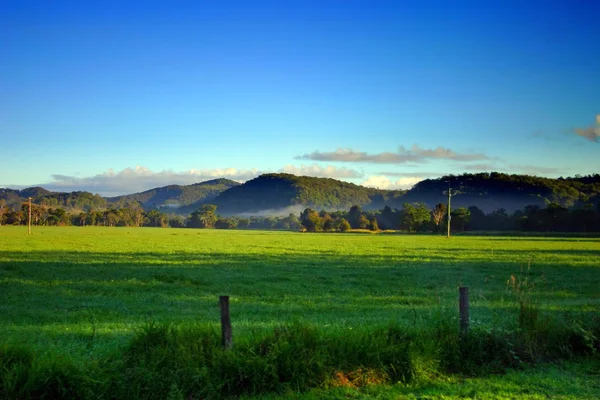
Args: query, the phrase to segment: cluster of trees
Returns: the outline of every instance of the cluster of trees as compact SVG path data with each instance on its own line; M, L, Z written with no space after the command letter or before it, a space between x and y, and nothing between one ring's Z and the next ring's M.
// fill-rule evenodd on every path
M595 206L589 205L579 208L567 208L556 203L550 203L545 207L531 205L509 214L505 209L499 209L487 214L477 207L461 207L451 210L451 228L452 232L477 231L525 231L548 232L600 232L600 205ZM307 231L344 231L349 229L398 230L406 232L444 232L447 228L447 208L445 204L439 203L431 210L423 203L405 203L401 209L393 209L388 206L376 211L364 211L358 206L354 206L347 212L328 213L323 211L319 212L307 209L301 214L301 224Z
M31 211L31 217L32 225L45 226L66 226L70 225L81 226L126 226L139 227L143 226L160 227L177 226L178 220L183 227L184 218L175 216L170 219L167 215L154 210L146 212L140 207L124 208L116 209L112 208L99 211L95 211L72 213L67 213L64 208L56 207L56 208L45 205L32 204ZM29 217L29 205L25 202L18 211L6 207L0 206L0 225L27 225Z
M32 225L55 226L73 225L80 226L99 226L160 227L218 229L266 229L303 230L313 232L343 232L353 229L374 230L396 230L413 233L418 232L444 232L447 226L447 209L445 204L439 203L431 209L422 203L406 203L399 209L386 206L382 209L366 211L356 204L347 211L328 212L323 210L319 211L307 208L298 215L293 214L283 217L228 217L220 216L215 205L205 204L185 218L174 214L169 215L156 210L146 211L136 203L130 203L127 207L83 212L69 213L62 208L33 204L31 211ZM550 203L543 207L531 205L511 213L501 208L487 214L477 207L459 207L451 211L451 230L455 232L474 231L526 231L549 232L600 232L600 205L587 204L582 207L567 208L557 203ZM29 204L24 202L19 210L14 210L0 203L0 225L11 225L28 224Z
M107 200L99 195L88 192L79 191L66 193L66 192L55 193L39 187L33 187L22 190L17 190L0 188L0 208L8 207L14 209L20 208L22 202L26 201L28 197L32 197L36 204L54 208L62 208L66 210L79 210L88 211L94 209L102 209L107 208L109 204Z

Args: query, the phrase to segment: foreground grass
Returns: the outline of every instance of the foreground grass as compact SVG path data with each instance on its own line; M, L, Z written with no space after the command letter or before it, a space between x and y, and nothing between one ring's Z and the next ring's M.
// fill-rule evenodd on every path
M515 399L524 400L584 400L600 398L600 366L597 361L568 362L557 365L540 365L534 369L518 370L509 370L506 374L472 378L448 377L443 380L431 380L408 385L374 385L360 388L344 387L325 389L315 389L304 393L270 394L251 398L258 400L284 399L289 400L336 399L379 399L383 400L440 399L450 400L459 399L478 399L501 400Z
M216 378L209 374L227 371L228 366L214 364L210 373L187 364L184 371L193 371L191 381L176 381L152 392L183 397L203 375L223 384L226 375L240 383L249 372L266 368L256 379L282 367L265 361L256 346L288 323L312 327L331 349L342 337L355 338L332 354L320 352L322 374L312 380L282 387L261 383L249 388L206 391L206 395L257 393L267 389L279 393L321 386L333 387L339 372L384 384L399 380L427 393L417 382L431 375L434 387L441 385L455 372L467 377L480 370L486 373L593 353L600 334L595 330L600 302L600 239L458 237L448 240L440 236L312 234L280 232L105 228L36 228L30 237L22 227L0 227L0 336L7 352L23 348L25 364L10 364L31 372L20 386L35 389L38 379L61 376L75 379L73 386L90 393L120 393L120 385L144 382L166 384L163 380L147 378L169 366L153 363L160 353L126 358L149 327L192 326L195 333L218 331L218 295L230 294L237 360L232 362L229 373ZM441 325L456 329L457 286L470 286L472 326L480 344L472 353L482 357L457 368L456 353L439 354L439 340L432 336ZM425 338L407 353L395 346L382 356L379 349L389 349L390 343L381 343L370 336L391 326L404 337ZM384 363L380 360L409 353L408 379L390 375L389 368L397 369L397 359ZM198 342L166 340L165 354L181 353L180 362ZM94 376L104 376L114 387L96 386ZM10 382L23 378L11 366ZM442 338L456 338L456 330L447 330ZM243 364L257 353L256 365ZM362 354L353 361L344 354ZM341 393L352 388L338 389L326 393ZM486 354L497 354L491 359L480 359ZM145 363L126 366L134 359ZM392 393L406 386L389 387ZM355 396L368 395L362 388ZM283 343L274 354L285 351ZM298 347L300 354L310 346ZM114 378L130 376L131 381ZM149 394L134 393L148 399Z
M590 327L548 324L553 321L544 321L544 327L513 332L473 330L467 335L459 334L455 324L450 324L440 315L439 323L426 329L408 329L395 325L382 328L364 328L356 331L340 329L326 332L307 325L283 325L272 332L247 336L238 341L233 350L222 350L217 332L194 326L173 326L151 323L138 332L129 344L113 354L77 366L66 359L40 357L28 350L11 347L0 348L0 397L5 398L142 399L210 399L271 393L278 396L293 396L312 388L323 388L316 392L307 392L307 396L340 396L353 393L357 395L398 394L412 395L465 393L465 387L473 394L490 393L483 385L498 385L498 378L491 374L506 372L506 368L528 368L539 361L556 361L564 359L580 359L583 363L567 365L567 374L593 383L577 391L576 395L599 392L600 358L596 356L600 348L600 323ZM497 396L522 393L539 395L565 393L560 384L566 377L552 370L534 372L551 384L542 393L532 380L524 386L510 385L511 376ZM466 387L463 378L474 376L484 378L468 379ZM531 376L531 370L522 376Z

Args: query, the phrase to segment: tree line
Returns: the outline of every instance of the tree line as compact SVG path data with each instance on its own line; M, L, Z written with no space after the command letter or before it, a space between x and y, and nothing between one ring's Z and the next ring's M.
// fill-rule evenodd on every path
M292 213L283 217L268 216L260 217L228 217L220 216L215 205L205 204L185 218L174 214L168 214L155 210L146 211L139 205L130 202L127 207L74 213L69 213L62 208L32 204L31 216L33 225L46 226L62 226L157 227L216 229L266 229L299 230L314 232L345 232L351 230L393 230L411 233L444 233L447 226L447 206L440 202L430 210L424 203L406 203L399 209L386 206L382 209L366 211L356 204L347 211L329 212L307 208L298 215ZM531 205L511 213L502 208L486 214L476 206L457 208L451 211L451 228L452 232L481 231L571 232L600 232L600 206L588 204L582 207L567 208L557 203L550 203L543 207ZM0 205L0 225L27 225L29 216L29 203L23 203L18 211Z

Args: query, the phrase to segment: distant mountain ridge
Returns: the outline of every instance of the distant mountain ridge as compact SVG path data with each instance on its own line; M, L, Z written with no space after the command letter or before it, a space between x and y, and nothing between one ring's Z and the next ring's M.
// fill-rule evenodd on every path
M353 205L360 205L367 209L374 209L382 207L390 201L403 195L406 191L400 190L382 190L358 185L329 178L320 178L279 173L264 174L219 194L212 203L218 206L218 211L227 215L245 213L260 212L266 210L276 210L299 206L330 210L343 210L348 209Z
M196 205L199 206L215 198L222 192L241 184L229 179L221 178L188 185L172 185L151 189L143 192L107 198L110 203L119 203L135 201L139 202L144 208L161 209L161 208L174 209L184 207L188 208Z
M550 203L555 203L568 207L586 203L597 204L600 200L600 175L580 176L569 178L549 178L526 175L520 175L493 172L487 173L464 174L455 176L451 175L435 179L427 179L418 183L402 197L402 202L425 202L430 208L439 203L447 203L447 192L450 185L456 194L452 199L451 203L454 208L476 206L485 212L490 212L501 208L511 212L523 208L528 205L537 205L543 207Z
M452 208L476 206L486 212L502 208L510 212L531 205L544 206L551 202L566 206L598 206L600 202L600 174L555 179L525 175L514 175L493 172L444 176L440 178L423 180L409 190L384 190L366 187L329 178L320 178L277 173L261 175L242 184L228 179L218 179L187 185L170 185L127 195L105 198L89 192L52 192L40 187L34 187L21 190L0 188L0 205L17 208L30 197L37 203L69 210L82 210L142 206L145 210L156 209L166 212L188 215L203 204L209 203L217 205L217 212L224 215L256 214L269 215L307 207L319 210L347 210L353 205L359 205L365 209L380 209L387 205L393 208L401 208L404 203L423 202L431 208L436 204L448 202L446 192L450 185L457 193L452 199Z

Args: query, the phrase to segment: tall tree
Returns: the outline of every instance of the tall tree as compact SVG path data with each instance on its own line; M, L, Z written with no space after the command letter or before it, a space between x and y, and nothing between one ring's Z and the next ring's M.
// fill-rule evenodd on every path
M451 226L457 227L463 232L465 231L465 227L470 218L470 212L466 207L461 207L451 212Z
M317 212L307 207L300 215L300 222L305 229L310 232L317 232L323 230L323 221Z
M447 207L446 205L442 203L438 203L434 208L432 211L432 218L433 222L438 229L440 225L443 222L447 212Z
M214 228L215 224L218 219L216 212L217 206L210 204L204 204L201 208L190 215L190 219L188 221L188 227L195 228L200 228L209 229Z
M401 225L402 229L408 230L410 232L424 231L428 230L431 219L431 214L427 207L424 203L414 203L416 204L405 203L400 214Z

